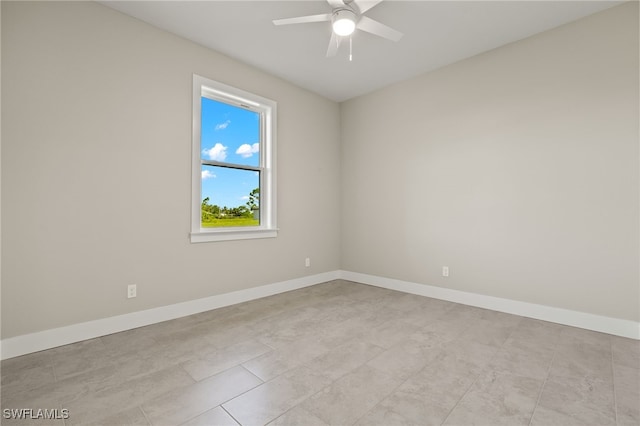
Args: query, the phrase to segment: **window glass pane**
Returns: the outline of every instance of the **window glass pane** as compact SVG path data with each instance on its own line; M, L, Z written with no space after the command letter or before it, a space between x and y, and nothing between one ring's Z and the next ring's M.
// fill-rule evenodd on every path
M201 228L223 227L259 226L259 195L260 179L259 172L215 166L202 165L201 170L202 175L201 196Z
M201 96L201 159L253 166L260 166L260 114L249 110L206 98Z

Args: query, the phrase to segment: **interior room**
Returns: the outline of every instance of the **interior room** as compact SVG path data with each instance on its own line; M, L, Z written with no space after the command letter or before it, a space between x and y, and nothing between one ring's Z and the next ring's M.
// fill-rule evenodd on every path
M639 1L147 1L1 1L1 241L0 330L2 424L207 425L640 425L640 87ZM237 114L245 114L255 136L226 143L226 135L243 127ZM232 202L218 196L232 186L226 172L242 176ZM343 17L353 33L342 35L336 25Z

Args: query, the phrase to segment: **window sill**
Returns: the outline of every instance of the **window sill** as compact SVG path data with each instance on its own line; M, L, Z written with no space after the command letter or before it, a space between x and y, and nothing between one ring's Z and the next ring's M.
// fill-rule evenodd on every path
M218 230L214 232L195 232L190 234L190 243L196 243L223 241L250 239L273 238L277 237L278 229L252 229L250 230Z

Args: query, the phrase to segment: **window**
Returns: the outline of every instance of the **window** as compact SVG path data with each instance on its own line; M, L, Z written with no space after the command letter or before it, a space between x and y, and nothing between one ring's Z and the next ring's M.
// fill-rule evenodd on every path
M275 142L276 102L199 76L193 75L193 137L191 242L198 242L275 237L277 233L276 223L275 182Z

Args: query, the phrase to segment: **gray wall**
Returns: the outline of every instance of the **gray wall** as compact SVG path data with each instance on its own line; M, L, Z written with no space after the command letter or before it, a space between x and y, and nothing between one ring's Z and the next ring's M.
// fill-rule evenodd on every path
M342 268L346 270L636 321L640 320L639 247L638 2L632 2L435 71L342 104L342 171L343 197ZM450 267L450 277L442 278L440 268L445 265Z
M212 51L152 27L93 2L2 2L2 338L28 333L209 296L339 269L339 215L334 211L339 202L339 105ZM278 224L281 230L277 239L190 244L191 102L193 72L278 101ZM126 300L126 286L132 282L138 284L138 298ZM311 269L303 266L307 255L312 259Z

